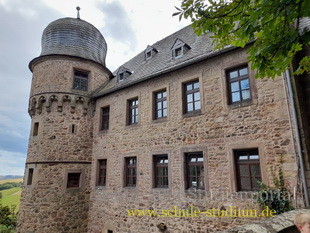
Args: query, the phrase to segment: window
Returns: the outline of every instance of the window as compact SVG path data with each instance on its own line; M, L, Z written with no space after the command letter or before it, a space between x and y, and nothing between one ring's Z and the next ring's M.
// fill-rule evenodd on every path
M185 167L186 187L188 189L193 188L200 189L204 189L205 185L204 184L204 169L203 160L204 162L203 153L201 152L195 152L191 153L186 153L185 156Z
M79 188L80 186L80 179L81 173L68 173L67 184L67 188Z
M164 91L161 91L154 93L155 97L155 119L158 119L167 117L167 94L166 90L162 90Z
M77 128L75 124L72 124L70 128L70 132L71 134L75 134L76 132L76 128Z
M108 130L109 128L109 122L110 108L108 105L107 107L101 108L101 125L100 130Z
M124 80L124 73L119 73L119 77L118 81L121 82Z
M236 169L237 185L238 191L256 191L260 188L258 182L257 184L257 180L261 181L261 177L260 166L258 149L249 149L245 150L234 150Z
M38 136L39 124L39 122L35 122L34 124L33 131L33 136Z
M250 84L248 71L248 67L244 67L240 68L227 71L228 86L229 96L229 100L230 104L236 103L248 100L252 99L251 98Z
M107 160L105 159L101 160L98 160L98 175L97 186L106 186L106 182L107 166Z
M184 101L185 99L184 113L187 113L199 110L201 109L200 95L199 80L197 80L192 82L186 83L184 85Z
M34 170L33 168L29 168L28 171L27 185L32 185L33 180L33 176Z
M146 54L146 60L150 59L152 56L152 51L150 50L151 51L147 51Z
M177 59L183 57L187 52L188 51L191 49L189 45L188 45L180 39L178 37L174 43L172 47L172 59Z
M129 100L128 102L129 110L128 108L129 113L129 117L128 124L130 125L139 123L138 122L138 100L137 98L135 99Z
M125 186L130 187L134 187L136 186L137 176L137 158L135 157L129 157L125 159Z
M182 47L178 47L180 48L177 48L174 50L175 54L174 58L177 58L182 56L183 52L182 51Z
M107 233L113 233L113 231L111 230L107 230Z
M154 174L155 188L168 188L169 185L168 180L168 155L155 155L154 158Z
M86 91L87 91L88 87L88 73L79 71L74 71L74 74L73 89L77 90Z

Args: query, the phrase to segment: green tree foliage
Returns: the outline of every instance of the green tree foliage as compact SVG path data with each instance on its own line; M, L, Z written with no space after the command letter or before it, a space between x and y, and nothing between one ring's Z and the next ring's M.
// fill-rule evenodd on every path
M183 18L190 18L196 34L200 35L209 31L213 33L215 49L222 49L228 45L239 47L243 47L252 42L253 44L248 51L249 55L248 59L251 63L253 69L257 70L256 78L269 77L273 78L277 75L280 75L290 65L295 54L306 46L310 46L310 29L299 30L300 22L301 18L310 16L310 0L182 0L181 7L177 8L178 12L174 13L174 16L178 15L180 20ZM310 72L310 57L306 56L300 62L297 70L297 74L301 74L304 72Z
M3 195L0 191L0 199L2 199Z
M16 206L12 206L10 209L8 206L2 206L1 202L0 204L0 233L5 232L12 232L13 229L15 229L17 221L17 214L15 214L15 210Z
M6 182L8 183L0 184L0 191L3 190L9 189L17 187L21 187L22 186L22 182Z

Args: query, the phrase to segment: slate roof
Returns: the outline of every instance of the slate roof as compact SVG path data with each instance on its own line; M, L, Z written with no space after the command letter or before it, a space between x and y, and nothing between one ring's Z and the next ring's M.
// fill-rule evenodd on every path
M56 20L52 22L47 26L43 32L41 41L42 47L42 51L40 56L53 55L64 55L75 56L83 58L94 61L104 66L105 66L105 59L107 50L107 46L106 42L104 38L98 29L91 24L81 19L67 17Z
M195 34L193 29L190 25L182 29L151 45L155 49L158 51L153 57L147 60L145 58L145 50L141 52L136 56L127 62L120 66L128 69L133 73L121 82L117 82L117 77L112 78L107 85L106 85L94 94L94 97L98 97L135 84L155 77L161 74L172 71L197 62L231 49L234 47L229 47L223 50L215 52L213 51L212 38L210 38L211 33L199 36ZM178 38L189 46L190 48L181 58L173 59L172 56L172 47ZM119 68L113 73L116 77Z

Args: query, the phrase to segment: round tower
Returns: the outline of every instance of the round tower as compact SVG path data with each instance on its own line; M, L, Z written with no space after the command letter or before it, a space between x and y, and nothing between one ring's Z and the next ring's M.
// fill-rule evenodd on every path
M29 104L29 111L32 121L24 180L24 187L21 202L17 232L27 233L34 232L39 233L54 232L87 232L87 218L89 206L90 186L90 173L92 158L93 122L94 104L92 100L92 95L98 88L106 83L112 75L105 65L107 46L105 40L97 28L89 23L78 18L63 18L50 23L45 29L42 36L42 50L40 56L30 62L29 67L33 74Z

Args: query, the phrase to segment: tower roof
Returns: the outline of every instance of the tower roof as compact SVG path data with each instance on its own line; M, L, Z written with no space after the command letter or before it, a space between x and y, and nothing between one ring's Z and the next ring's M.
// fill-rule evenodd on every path
M78 57L94 61L104 66L105 66L105 61L107 50L107 46L106 42L104 38L98 29L91 24L85 21L78 18L61 18L49 24L45 29L43 33L41 42L42 50L40 56L55 55L65 55Z

